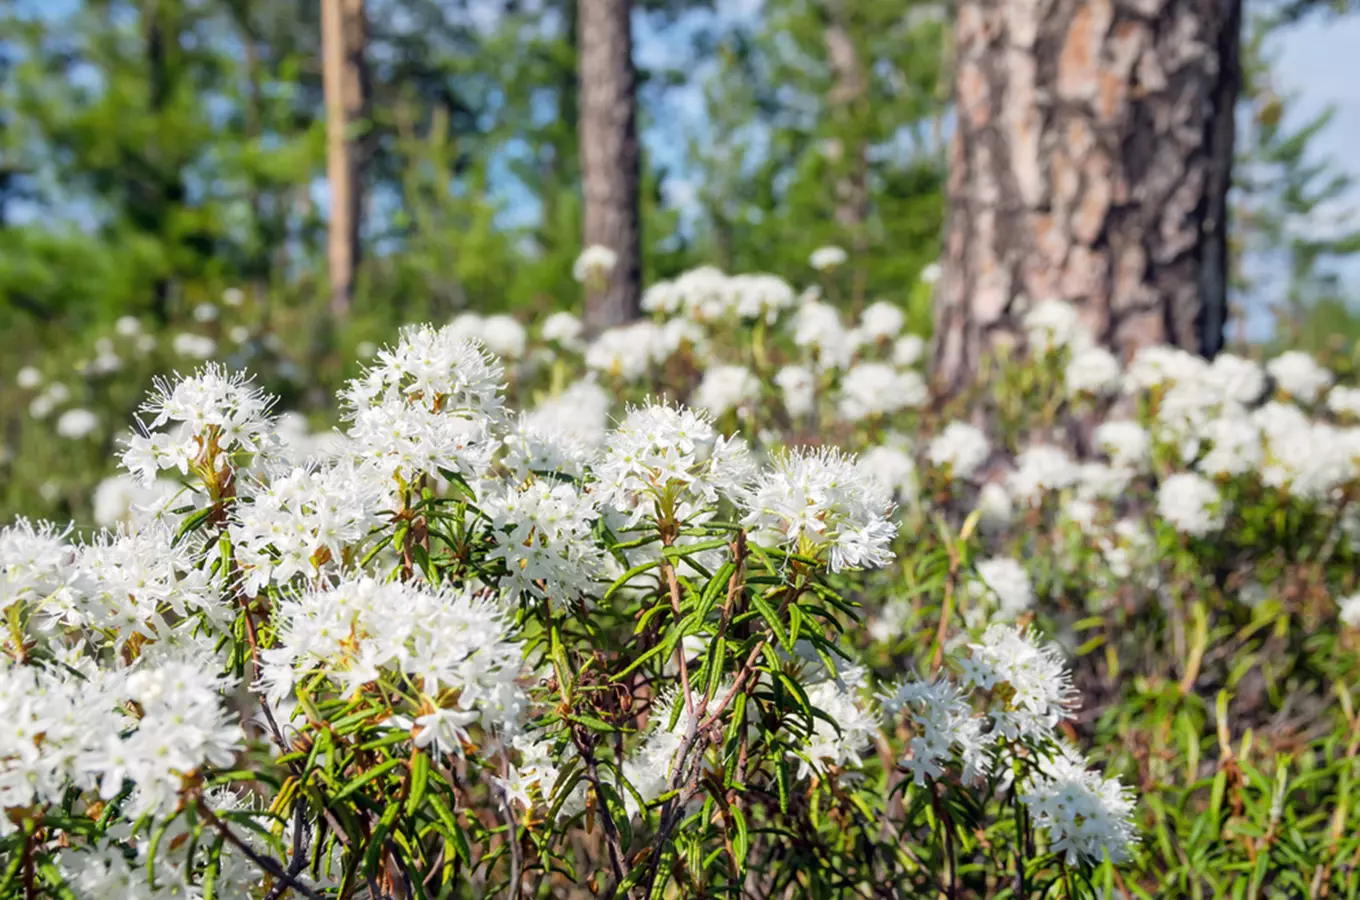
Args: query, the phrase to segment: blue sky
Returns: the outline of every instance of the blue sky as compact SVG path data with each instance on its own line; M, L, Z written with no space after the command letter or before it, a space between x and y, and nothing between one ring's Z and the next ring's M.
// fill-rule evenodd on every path
M1356 184L1342 202L1300 227L1322 233L1335 232L1348 224L1353 229L1360 221L1360 216L1351 215L1351 210L1360 210L1360 79L1360 17L1353 15L1339 18L1314 16L1290 28L1271 49L1277 90L1288 99L1289 116L1296 122L1303 122L1330 106L1334 108L1333 122L1314 140L1315 153L1351 175ZM1267 308L1278 292L1267 280L1258 295L1248 299L1248 335L1254 339L1268 336L1272 322ZM1353 301L1360 300L1360 259L1352 259L1335 266Z

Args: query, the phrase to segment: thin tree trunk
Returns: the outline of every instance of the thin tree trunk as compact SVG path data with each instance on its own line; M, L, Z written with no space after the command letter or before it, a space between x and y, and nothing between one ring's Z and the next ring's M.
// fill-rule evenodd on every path
M641 281L641 243L639 205L640 154L636 129L635 71L631 53L631 0L580 0L578 13L579 125L579 137L584 199L584 245L603 245L617 253L617 263L604 289L588 291L584 321L590 334L637 318L640 307Z
M867 103L867 81L850 29L847 0L828 0L826 9L828 20L825 33L827 57L833 81L827 98L838 135L827 143L827 154L839 173L834 185L835 199L835 220L849 237L853 269L852 302L857 311L863 307L866 282L867 223L869 207L867 148L860 128Z
M328 240L328 271L331 288L331 311L336 318L343 318L348 314L354 291L354 275L360 256L360 223L362 204L361 168L362 153L355 125L364 118L368 91L367 74L364 60L365 26L363 0L321 0L321 14L324 96L327 120L327 174L330 191L330 214Z
M167 38L166 29L174 30L173 11L167 12L159 0L146 0L140 10L148 71L149 91L149 110L155 118L160 116L172 98L174 77L171 71L172 35ZM168 172L170 164L153 146L151 160L155 168L156 186L140 203L134 213L134 219L139 225L163 238L165 217L170 211L183 204L185 196L184 185L178 171ZM152 315L161 326L169 322L173 285L171 277L159 274L153 281L151 291Z
M1210 356L1222 348L1227 290L1226 200L1233 153L1234 107L1240 90L1240 0L959 0L955 28L955 135L952 143L943 272L936 300L935 375L942 388L954 389L969 379L983 353L1019 341L1022 315L1033 303L1050 299L1071 301L1099 340L1126 357L1146 344L1169 343Z

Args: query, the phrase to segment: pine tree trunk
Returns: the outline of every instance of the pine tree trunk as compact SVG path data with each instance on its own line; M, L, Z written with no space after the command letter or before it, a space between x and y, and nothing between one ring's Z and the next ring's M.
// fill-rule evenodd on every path
M365 25L363 0L321 0L321 13L324 96L327 120L327 175L330 192L330 214L328 238L328 271L332 293L331 310L335 318L344 318L348 313L353 295L355 270L360 256L360 226L362 202L361 172L362 152L354 125L364 117L368 83L364 59Z
M1221 349L1227 304L1227 198L1233 153L1234 109L1240 86L1241 0L959 0L955 28L955 133L951 150L943 272L936 299L935 376L942 388L955 389L968 379L984 353L1019 341L1022 315L1033 304L1050 298L1071 301L1098 339L1125 357L1146 344L1169 343L1209 356Z
M825 32L827 58L832 78L828 99L832 119L839 134L826 142L826 152L838 175L834 184L835 220L849 238L848 243L853 252L851 261L853 274L852 303L857 311L863 307L866 284L867 222L869 211L868 169L867 148L860 132L861 120L868 102L868 86L858 52L851 33L847 0L828 0L826 10L828 20Z
M636 126L635 72L631 54L631 0L580 0L578 14L579 134L584 200L584 246L603 245L617 253L617 263L604 290L592 290L587 294L584 321L589 334L635 319L640 309L641 279L641 245L639 203L640 158Z

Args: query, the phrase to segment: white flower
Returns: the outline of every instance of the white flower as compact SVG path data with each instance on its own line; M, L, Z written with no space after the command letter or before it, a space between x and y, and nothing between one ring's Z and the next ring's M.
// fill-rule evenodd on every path
M952 421L929 444L927 455L933 465L940 468L946 468L951 478L965 480L970 479L986 461L991 451L990 443L982 430L966 422Z
M1201 431L1202 440L1209 442L1210 449L1196 464L1196 468L1207 475L1216 476L1237 476L1258 470L1263 462L1264 450L1260 429L1248 418L1231 415L1213 419Z
M1266 363L1266 369L1275 380L1280 389L1302 403L1311 404L1330 386L1333 380L1332 374L1316 362L1312 356L1302 351L1288 351Z
M858 699L856 689L863 679L862 670L852 669L841 673L840 679L826 679L806 689L808 701L813 707L827 714L827 718L814 718L813 730L803 751L798 778L813 772L823 776L831 765L838 768L857 767L861 764L861 752L870 746L878 729L878 718Z
M248 592L258 592L271 583L285 584L298 575L312 582L322 573L337 573L354 562L349 556L384 519L379 514L384 501L371 480L360 477L349 462L321 468L298 467L249 492L245 499L234 507L234 520L229 529Z
M848 255L844 249L836 246L823 246L814 250L809 257L809 265L816 270L825 272L836 268L844 264L848 259Z
M225 460L230 466L239 464L243 455L258 452L270 444L272 430L268 415L275 399L255 388L248 378L238 373L230 375L220 365L210 364L188 377L178 377L173 382L157 378L155 389L141 408L142 416L151 416L150 420L138 419L142 434L132 435L123 456L123 465L144 484L151 484L160 470L175 468L185 475L191 466L204 467L212 471ZM158 431L166 425L173 426L173 431Z
M744 365L715 365L706 371L692 398L693 405L705 410L715 417L720 417L729 411L746 412L758 398L760 385L757 379Z
M976 577L968 583L969 595L976 600L989 600L997 609L997 616L1003 619L1010 620L1032 607L1035 599L1031 580L1023 566L1016 560L1006 557L995 557L979 561L976 565Z
M729 307L737 318L748 321L762 319L772 324L781 312L792 307L796 300L795 291L785 280L774 275L758 274L736 275L729 278L727 288Z
M216 587L203 570L194 567L195 558L186 543L172 545L173 533L167 524L151 522L135 532L102 533L78 552L71 600L63 614L65 624L103 630L110 634L115 649L119 649L136 633L149 640L164 636L170 629L168 616L182 618L202 612L213 626L222 627L231 621L231 611L222 604Z
M32 400L29 406L30 415L39 419L43 419L50 415L56 408L67 402L70 398L70 390L62 382L54 382L47 385L41 393Z
M42 522L35 525L21 516L11 525L0 529L0 611L18 603L39 604L67 585L72 574L69 568L74 552L65 542L69 529L59 531L53 524Z
M245 294L240 288L234 287L225 288L221 297L223 304L230 307L238 307L244 304Z
M844 368L849 365L857 346L856 338L843 325L839 313L834 307L816 300L807 300L799 308L792 320L795 344L814 353L817 371Z
M480 337L490 352L507 359L518 359L524 356L526 342L526 333L524 327L511 316L503 314L496 314L483 319Z
M480 342L489 351L498 356L513 360L523 357L526 345L526 331L512 316L501 314L485 317L473 312L464 312L455 317L445 329L441 330L442 341L460 340L470 342Z
M567 483L534 480L522 489L509 486L483 499L482 507L491 522L496 544L490 558L503 560L507 572L500 585L512 592L552 600L560 608L574 605L591 591L605 570L605 551L592 536L593 522L600 515L593 498Z
M886 340L894 338L900 333L905 323L905 315L897 305L884 301L878 301L866 308L862 315L859 328L861 334L871 341Z
M1009 526L1014 514L1013 505L1009 494L1003 485L989 481L980 490L976 508L980 514L979 524L986 530L993 532L999 531Z
M720 436L708 418L686 407L675 407L655 402L629 411L620 427L609 435L603 458L594 469L601 503L627 515L632 526L646 519L665 519L683 523L707 516L723 494L730 497L743 491L755 470L746 445L738 439Z
M942 268L938 262L932 262L923 267L919 276L919 280L923 283L929 285L933 285L937 283L942 273Z
M1087 462L1079 465L1075 485L1078 498L1085 501L1117 499L1125 493L1134 473L1130 470L1097 462Z
M1093 346L1076 350L1065 370L1065 381L1067 392L1073 394L1107 395L1116 392L1120 386L1121 369L1118 361L1114 355L1103 347Z
M892 360L894 365L904 368L914 366L923 358L925 351L925 340L918 336L909 334L899 338L893 343Z
M455 588L433 589L412 583L379 581L363 576L297 595L284 595L277 607L278 647L265 651L261 678L274 702L287 698L296 682L318 674L328 677L342 695L349 696L385 671L402 673L420 690L422 707L411 711L418 716L432 715L442 709L469 715L425 721L438 726L434 740L444 752L461 752L461 742L449 741L455 722L460 730L476 721L487 729L513 735L520 726L525 703L516 682L522 668L521 646L510 638L510 624L492 602ZM408 725L419 739L421 725L418 718Z
M192 312L193 317L197 322L204 323L209 323L214 321L218 318L219 312L216 306L207 302L203 302L196 305Z
M1031 350L1041 354L1056 349L1071 347L1078 350L1092 341L1091 335L1079 321L1077 310L1074 305L1061 300L1046 300L1035 305L1025 314L1023 322Z
M175 354L181 356L193 359L206 360L212 358L217 352L216 342L212 338L186 332L182 332L175 335L172 341L172 348Z
M1338 599L1339 619L1346 625L1352 628L1360 628L1360 592Z
M397 345L379 350L375 364L360 377L350 381L340 397L352 408L361 408L388 398L403 397L417 405L443 413L454 409L492 419L499 419L503 409L503 369L499 362L475 342L462 337L453 325L438 329L428 325L404 329Z
M579 283L599 284L605 282L618 263L618 255L613 249L600 245L591 245L583 250L574 262L572 271L573 277Z
M543 400L524 417L529 428L541 434L576 443L585 450L592 452L603 445L607 429L610 395L593 380L586 378L572 383L560 395Z
M1159 486L1157 500L1158 513L1180 532L1197 537L1203 537L1222 527L1226 519L1222 498L1214 484L1201 476L1191 473L1179 473L1169 477Z
M541 338L545 341L555 342L569 349L578 350L583 347L582 339L584 334L584 325L578 317L569 312L559 311L550 315L543 321L540 331Z
M119 318L115 323L115 331L119 336L126 337L134 337L141 333L142 327L140 321L134 316L126 315Z
M99 426L99 420L96 414L89 410L82 408L74 408L64 411L56 421L55 430L58 435L70 439L80 439L95 431Z
M1136 422L1127 420L1109 420L1100 424L1094 431L1094 441L1097 447L1108 455L1115 466L1138 471L1145 467L1149 459L1150 439L1145 429Z
M1261 365L1252 360L1246 359L1229 353L1221 353L1214 358L1205 375L1206 379L1226 400L1245 405L1253 404L1259 400L1266 390L1266 375Z
M1356 440L1357 432L1351 429L1338 429L1324 423L1309 422L1301 427L1267 435L1265 463L1262 469L1262 481L1268 486L1286 489L1290 495L1308 501L1319 501L1329 499L1356 476L1356 460L1360 453Z
M39 387L43 382L44 378L40 370L32 366L25 366L19 370L16 376L16 384L21 388L30 390Z
M1016 458L1016 470L1008 475L1008 486L1014 499L1026 505L1037 505L1047 492L1061 490L1071 486L1076 482L1078 471L1071 458L1063 449L1052 445L1036 444L1025 449Z
M406 330L397 346L379 351L376 363L341 393L351 424L348 432L357 463L380 480L399 479L408 483L422 475L436 477L446 470L477 479L488 469L498 444L491 430L504 416L501 363L476 344L460 338L452 326L440 329L424 326Z
M821 557L829 549L829 565L832 572L856 568L877 568L895 558L890 545L898 529L888 518L892 506L888 496L855 459L831 448L803 449L778 454L771 468L761 473L746 502L747 513L742 522L754 531L758 540L774 542L804 556Z
M1031 811L1035 824L1049 831L1052 851L1064 854L1068 863L1098 864L1107 859L1117 864L1127 859L1136 840L1133 821L1134 801L1132 794L1115 778L1106 778L1088 768L1086 762L1076 749L1064 743L1055 756L1040 763L1038 771L1021 784L1020 799Z
M893 715L906 710L913 734L909 746L910 752L901 765L912 774L914 783L920 786L945 774L947 764L952 762L957 748L964 762L963 781L970 785L979 783L992 770L995 735L984 731L985 719L978 717L957 685L945 677L926 682L911 678L898 685L891 694L881 696L885 707Z
M979 688L993 691L1002 684L1010 689L994 699L990 715L998 731L1009 738L1046 739L1060 721L1071 716L1077 699L1066 664L1057 648L1036 638L1031 631L1006 624L992 624L986 630L980 643L970 644L971 657L962 664L965 681Z
M857 422L870 417L885 415L905 409L917 408L925 404L928 398L927 386L921 376L913 371L900 371L890 365L882 363L860 363L850 369L842 380L838 411L846 421Z
M1339 416L1360 417L1360 387L1351 387L1343 385L1337 385L1330 390L1327 397L1327 408Z
M919 487L915 463L909 453L901 447L891 444L873 446L860 455L860 465L881 488L901 503L910 504L917 499Z
M791 417L796 419L809 415L816 407L816 380L814 374L805 367L794 365L783 367L774 377L774 383L781 390L784 406Z
M112 528L119 525L130 525L143 513L154 516L166 502L177 495L182 489L180 485L166 479L155 479L149 487L127 475L117 474L102 480L96 488L92 500L94 522L103 528Z
M689 345L698 357L703 355L705 340L702 330L693 322L683 319L671 319L661 326L646 320L639 321L604 331L586 348L585 361L587 368L623 378L628 381L637 381L647 374L651 365L663 363L685 345Z
M1201 381L1205 379L1209 364L1201 357L1191 354L1184 350L1167 345L1157 344L1139 348L1125 374L1125 391L1130 394L1153 389L1164 384L1185 381Z

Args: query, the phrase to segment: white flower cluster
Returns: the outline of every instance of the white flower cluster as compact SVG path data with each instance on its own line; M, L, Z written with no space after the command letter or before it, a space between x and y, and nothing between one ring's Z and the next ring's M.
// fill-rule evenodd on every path
M592 245L585 248L575 261L572 268L573 279L584 284L600 284L612 273L618 262L618 254L610 248L600 245Z
M1106 860L1116 863L1126 861L1136 840L1132 820L1134 802L1131 792L1116 779L1103 776L1089 768L1088 763L1073 746L1061 742L1058 752L1023 783L1019 799L1030 809L1036 825L1049 831L1053 853L1063 853L1069 865L1079 861L1100 862Z
M910 679L882 698L889 713L904 714L912 732L908 755L901 764L919 786L946 775L957 760L965 784L980 784L994 772L1006 779L1019 759L1028 773L1013 789L1033 813L1036 824L1048 831L1052 851L1065 854L1069 862L1123 861L1135 843L1132 799L1116 779L1095 774L1075 749L1057 739L1055 727L1075 711L1075 695L1067 667L1058 650L1013 625L990 625L980 642L970 645L971 656L961 661L961 681L940 677L927 681Z
M496 542L490 558L503 560L507 574L500 584L509 591L551 600L560 606L571 606L588 594L605 570L606 552L592 536L593 524L600 515L593 496L579 491L575 485L535 479L522 489L510 485L489 495L482 501L482 509L491 521Z
M968 583L969 594L973 599L987 603L996 609L996 616L1004 620L1012 620L1032 607L1035 599L1032 582L1028 572L1017 560L1007 557L996 557L979 561L976 565L976 577Z
M694 521L714 506L722 495L731 498L741 494L756 469L744 441L719 435L710 420L696 411L655 402L631 409L616 431L610 434L604 454L594 470L600 503L624 514L630 527L650 518L678 523Z
M922 406L928 398L926 384L919 374L910 370L900 370L891 365L883 363L866 362L855 365L846 372L841 384L841 393L838 406L841 415L847 422L856 422Z
M485 316L466 311L454 318L448 327L451 334L464 340L481 343L488 351L505 360L518 360L525 356L527 341L527 333L524 327L510 315L500 314Z
M828 553L831 570L880 567L895 558L890 545L898 530L890 518L892 502L856 459L832 448L816 450L801 449L778 454L771 467L760 474L745 501L747 512L742 522L760 538L785 547L792 553L821 559Z
M351 462L344 461L324 467L298 467L267 481L235 507L229 531L249 594L256 594L271 583L286 584L299 574L309 580L353 566L356 560L346 559L385 518L380 514L385 499L371 480L361 477Z
M692 398L694 405L718 418L730 411L743 412L749 410L760 394L760 384L755 375L743 365L715 365L707 369Z
M680 314L696 322L711 323L734 320L774 322L781 313L794 305L796 297L793 288L781 278L767 274L743 274L730 276L711 266L703 266L683 273L673 281L660 281L649 287L642 297L643 310L670 315Z
M268 416L273 400L255 387L241 374L232 374L212 363L190 377L157 382L155 391L141 409L151 419L140 421L142 433L131 437L123 457L123 465L146 485L152 484L160 470L177 469L183 476L192 469L215 472L221 468L235 469L245 456L267 449L272 430ZM169 425L170 431L157 430Z
M1158 488L1157 507L1159 514L1179 531L1194 537L1204 537L1223 526L1226 516L1221 495L1212 482L1194 473L1178 473L1167 478Z
M406 330L397 346L379 351L376 364L348 385L342 394L350 421L351 450L360 468L379 483L409 485L422 476L439 477L444 470L468 477L477 477L487 470L498 445L492 430L504 417L503 368L477 344L460 337L451 327L440 329L424 326Z
M990 443L985 433L974 425L959 421L949 423L929 444L928 457L932 465L946 470L951 478L965 480L971 478L986 461L991 452Z
M871 745L879 727L878 717L859 697L867 676L863 669L856 667L842 670L836 678L824 677L806 689L809 703L828 716L814 719L812 732L801 754L799 778L814 772L824 776L832 769L858 768L862 763L861 752Z
M488 731L511 736L518 731L527 700L517 682L523 665L520 645L509 638L509 625L494 601L454 588L434 589L413 583L385 582L363 575L284 599L277 609L278 646L265 651L261 678L273 703L285 700L301 682L322 674L346 697L383 678L403 679L420 697L411 722L393 721L411 731L417 748L436 743L442 752L461 753L472 725L479 724Z
M175 661L123 671L97 669L90 659L70 656L63 666L45 668L7 663L0 670L0 712L8 725L0 736L0 807L21 809L37 803L61 803L67 789L96 790L105 801L121 793L128 781L135 785L127 812L134 818L144 814L164 815L175 808L182 785L205 765L231 765L243 739L239 725L221 708L220 697L227 683L189 662ZM0 835L11 833L15 826L8 816L0 818Z

